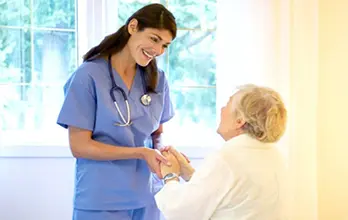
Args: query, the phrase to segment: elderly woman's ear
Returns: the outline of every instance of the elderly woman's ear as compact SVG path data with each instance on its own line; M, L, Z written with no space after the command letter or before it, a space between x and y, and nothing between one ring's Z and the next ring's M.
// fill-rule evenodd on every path
M237 118L236 123L236 127L239 128L243 128L246 123L246 122L242 116L241 116Z

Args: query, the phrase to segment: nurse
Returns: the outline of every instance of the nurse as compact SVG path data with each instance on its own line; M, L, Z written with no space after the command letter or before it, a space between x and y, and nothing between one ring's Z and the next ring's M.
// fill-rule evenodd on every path
M174 115L173 108L169 94L168 82L163 71L157 68L155 58L163 53L176 35L177 28L174 16L162 4L150 4L135 12L117 32L108 36L98 45L86 53L83 62L67 81L64 87L65 99L60 112L57 123L69 130L69 142L72 153L76 158L76 168L73 220L155 220L159 219L159 212L155 204L152 182L151 172L156 173L161 179L160 162L168 163L159 151L160 143L159 139L163 129L163 124L171 119Z

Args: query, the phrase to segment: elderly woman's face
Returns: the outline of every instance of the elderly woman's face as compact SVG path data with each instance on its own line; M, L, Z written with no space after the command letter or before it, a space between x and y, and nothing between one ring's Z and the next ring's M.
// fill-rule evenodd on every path
M245 122L238 117L237 116L236 111L236 107L238 104L240 97L241 94L238 92L231 96L230 98L226 105L221 109L221 117L219 126L217 131L224 139L225 137L224 136L232 137L236 136L240 134L241 128L244 124Z

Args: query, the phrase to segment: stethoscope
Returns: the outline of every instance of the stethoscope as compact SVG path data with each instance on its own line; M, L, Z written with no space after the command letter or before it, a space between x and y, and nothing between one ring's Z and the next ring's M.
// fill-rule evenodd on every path
M110 95L115 106L123 122L123 124L119 123L115 123L115 125L120 126L128 126L132 124L131 120L130 119L130 109L128 99L126 94L124 90L116 84L113 74L111 62L111 55L109 55L108 60L108 65L109 73L112 83L112 87L110 91ZM124 99L126 105L127 113L127 120L124 116L120 110L119 106L118 106L114 92L115 91L120 91ZM143 74L141 74L143 86L144 94L141 96L140 101L144 106L149 106L151 103L151 96L146 92L145 81Z

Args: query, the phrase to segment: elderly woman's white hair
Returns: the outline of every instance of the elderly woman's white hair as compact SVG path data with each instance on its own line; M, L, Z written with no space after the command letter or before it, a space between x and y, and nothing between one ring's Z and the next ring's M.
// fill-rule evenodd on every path
M263 142L275 142L279 140L285 132L287 117L287 111L281 97L277 92L270 88L249 84L238 87L238 93L240 94L239 101L236 107L236 112L237 116L242 118L246 122L242 128L244 132L250 135L250 136Z

